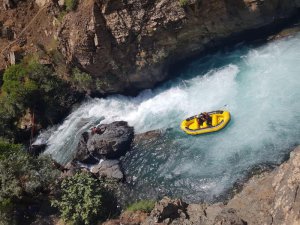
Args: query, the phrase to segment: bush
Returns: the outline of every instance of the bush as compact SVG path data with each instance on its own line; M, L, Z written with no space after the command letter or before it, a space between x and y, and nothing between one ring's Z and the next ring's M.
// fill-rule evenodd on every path
M36 120L39 119L39 123L43 124L54 123L58 121L63 116L62 114L66 113L72 104L75 103L79 96L74 95L69 85L64 81L58 78L58 77L51 68L40 64L35 60L29 60L28 62L24 61L20 64L11 66L4 72L2 90L1 88L0 102L1 106L0 111L0 135L5 137L9 133L16 130L20 117L29 109L30 113L41 116L36 116Z
M4 160L5 158L9 157L9 155L13 154L20 151L22 147L22 145L18 144L14 144L9 142L9 141L4 139L0 139L0 160Z
M66 0L65 2L66 10L69 11L74 11L76 9L78 2L78 0Z
M129 206L128 206L126 210L131 211L138 211L151 212L155 205L155 202L157 201L151 200L143 200L136 202Z
M0 195L0 199L12 199L19 198L21 194L24 194L34 196L40 192L44 192L49 191L50 185L53 184L58 177L59 171L52 168L52 160L48 157L44 156L37 158L31 156L22 150L11 153L8 157L0 159L0 184L1 188Z
M36 158L29 155L23 150L21 145L11 144L2 140L0 143L1 154L0 161L0 220L5 224L12 224L13 214L20 205L27 204L28 199L50 191L51 185L53 185L58 177L59 171L52 168L52 162L49 157L45 157ZM27 200L22 201L26 197Z
M61 188L62 194L60 199L52 201L52 205L56 207L60 210L62 219L76 224L91 224L94 218L101 215L103 213L102 198L103 191L101 186L100 181L94 178L90 175L86 173L78 173L71 177L66 178L62 183Z
M91 87L93 85L93 81L90 75L84 72L81 72L78 68L74 68L72 72L72 82L79 90L84 91L88 91Z

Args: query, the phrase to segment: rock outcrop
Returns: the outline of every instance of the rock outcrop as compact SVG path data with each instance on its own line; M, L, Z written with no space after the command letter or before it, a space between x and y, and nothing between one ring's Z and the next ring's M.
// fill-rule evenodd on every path
M119 161L117 160L102 160L104 161L100 161L99 164L96 165L91 167L90 171L94 174L99 175L97 176L102 177L113 178L118 180L122 180L124 176L119 165Z
M218 46L224 38L235 36L245 31L276 23L279 19L288 18L297 13L300 6L299 0L268 0L264 1L258 0L214 0L210 1L196 0L181 1L177 0L113 0L81 0L77 11L70 13L66 16L58 33L60 48L68 62L75 64L92 75L95 81L93 89L103 93L125 92L129 93L138 90L153 87L156 83L167 79L169 66L184 58L198 54L208 48Z
M93 134L91 132L87 132L83 134L78 146L76 155L75 160L81 161L85 161L91 156L96 158L113 159L118 159L120 156L124 155L129 148L134 135L133 127L128 126L127 122L121 121L117 121L109 124L102 124L97 127L97 132Z
M244 185L243 190L232 198L227 204L221 203L211 204L187 204L178 199L173 200L166 197L156 204L154 208L150 214L138 223L134 223L123 221L121 216L119 220L114 220L114 224L123 224L130 225L137 224L150 225L159 224L164 225L171 224L176 225L180 224L185 225L262 225L266 224L271 225L296 225L300 224L300 196L299 192L300 180L300 145L290 155L290 159L277 168L273 171L254 176ZM108 221L104 224L110 224Z
M100 177L111 178L118 180L123 180L123 174L118 159L122 156L129 150L134 136L134 132L133 127L128 126L127 122L121 121L117 121L109 124L102 124L94 128L90 131L83 133L81 139L78 144L77 151L73 160L69 165L74 165L70 168L77 168L82 167L89 168L90 172ZM66 168L68 170L72 170L67 168Z

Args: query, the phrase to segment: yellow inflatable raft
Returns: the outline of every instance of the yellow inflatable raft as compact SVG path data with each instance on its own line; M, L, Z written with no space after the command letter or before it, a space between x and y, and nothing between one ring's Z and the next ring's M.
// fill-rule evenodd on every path
M195 135L213 132L218 131L222 129L227 125L230 120L230 113L227 111L222 111L218 110L220 111L216 111L210 112L208 113L211 119L211 124L208 125L206 120L203 124L200 125L197 118L197 115L191 117L186 119L187 120L182 121L181 125L181 129L186 132L186 133L191 135Z

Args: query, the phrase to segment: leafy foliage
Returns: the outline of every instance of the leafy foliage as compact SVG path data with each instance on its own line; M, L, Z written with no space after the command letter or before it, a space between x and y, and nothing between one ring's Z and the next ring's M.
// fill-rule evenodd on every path
M1 140L0 143L0 220L5 221L9 224L10 218L12 213L24 196L35 196L45 192L49 191L50 186L57 178L59 174L59 171L52 168L52 164L49 157L45 157L36 158L29 155L23 150L21 145L11 144L9 142Z
M81 72L78 68L74 68L72 72L72 81L75 86L80 90L86 91L90 89L93 84L93 81L90 75L84 72Z
M127 208L128 211L138 211L138 210L146 212L151 212L155 205L155 202L157 201L151 200L142 200L137 202L136 202L129 206Z
M66 0L65 2L66 10L69 11L73 11L77 8L78 0Z
M102 199L103 192L102 187L98 180L94 178L90 175L86 173L76 173L73 177L69 177L64 180L61 185L62 195L60 200L53 200L52 205L56 207L60 210L62 218L67 221L77 224L91 224L93 219L98 216L103 212Z
M188 4L188 0L179 0L179 3L181 7L183 7L187 5Z
M0 136L6 136L11 131L16 130L17 124L20 117L25 114L26 110L30 109L30 113L34 112L39 115L42 115L39 122L44 123L52 123L57 121L61 114L63 114L76 100L76 98L70 90L70 86L56 75L51 68L40 64L34 59L27 62L24 61L20 64L10 66L4 73L3 80L3 84L1 89L0 102L1 106L0 113Z
M4 160L5 158L10 157L8 156L17 152L19 152L22 147L23 146L19 144L15 144L11 143L8 141L4 139L0 139L0 160Z

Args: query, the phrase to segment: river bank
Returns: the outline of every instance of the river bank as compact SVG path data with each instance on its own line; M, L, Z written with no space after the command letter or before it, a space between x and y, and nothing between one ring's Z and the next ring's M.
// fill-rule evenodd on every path
M256 175L244 184L242 190L226 203L221 202L213 204L188 204L179 199L172 199L165 197L157 203L151 213L135 212L130 212L126 211L122 213L119 219L110 220L104 223L104 225L113 225L122 224L126 225L141 224L145 225L158 224L182 224L187 225L191 224L198 225L260 225L264 224L277 225L295 225L300 223L299 213L300 201L299 189L300 181L300 147L298 147L291 152L289 160L284 163L270 172L266 172L262 174Z

